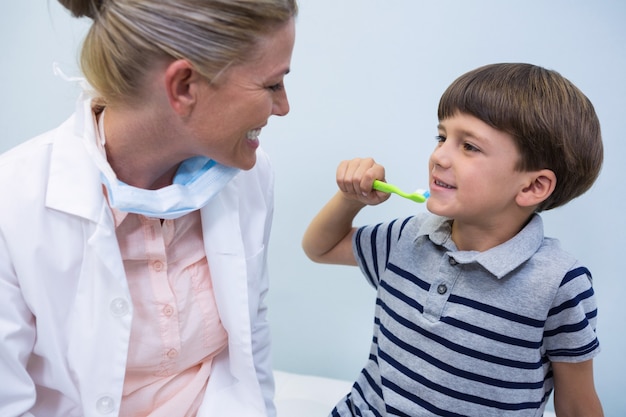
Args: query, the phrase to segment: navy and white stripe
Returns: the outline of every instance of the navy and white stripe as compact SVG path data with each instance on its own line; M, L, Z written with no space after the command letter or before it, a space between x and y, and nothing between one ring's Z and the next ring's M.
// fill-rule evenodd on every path
M358 229L354 241L355 255L366 278L378 290L373 336L369 359L350 392L332 412L331 416L499 416L540 416L553 387L551 361L582 361L592 358L600 348L594 331L597 313L590 272L559 248L558 242L543 237L541 218L536 215L522 232L504 245L483 253L457 251L450 238L450 224L444 219L426 215Z

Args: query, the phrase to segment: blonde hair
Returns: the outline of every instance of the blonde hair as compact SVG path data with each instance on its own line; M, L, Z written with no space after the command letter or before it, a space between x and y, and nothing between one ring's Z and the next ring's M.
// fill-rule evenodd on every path
M226 68L250 57L259 38L295 17L298 11L296 0L58 0L76 17L89 17L94 21L83 43L80 61L82 71L88 82L102 97L104 101L127 100L138 95L146 68L164 59L186 59L205 77L210 81Z

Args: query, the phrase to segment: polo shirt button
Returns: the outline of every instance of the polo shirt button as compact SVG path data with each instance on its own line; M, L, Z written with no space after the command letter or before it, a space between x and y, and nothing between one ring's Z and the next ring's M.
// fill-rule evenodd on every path
M448 290L446 285L445 284L441 284L437 287L437 291L440 295L444 295L447 291Z
M449 264L452 266L456 266L458 263L454 258L450 257L449 260Z
M115 409L115 402L113 398L109 396L103 396L98 399L96 403L96 409L98 413L103 414L108 414L114 411Z

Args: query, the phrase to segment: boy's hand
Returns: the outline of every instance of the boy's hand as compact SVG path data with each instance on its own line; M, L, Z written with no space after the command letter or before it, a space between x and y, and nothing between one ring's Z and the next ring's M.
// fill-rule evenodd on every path
M364 206L378 204L388 199L389 194L373 190L372 186L375 179L384 180L384 166L377 164L372 158L356 159L341 162L337 170L336 178L339 190L314 218L304 234L302 246L307 256L313 261L322 263L348 265L358 265L352 247L352 237L357 229L352 224L355 217Z
M385 181L385 171L383 166L377 163L371 158L357 158L350 160L341 162L338 167L336 176L337 184L344 197L348 199L358 201L364 204L371 205L377 205L387 200L390 196L390 194L378 191L372 188L374 180Z

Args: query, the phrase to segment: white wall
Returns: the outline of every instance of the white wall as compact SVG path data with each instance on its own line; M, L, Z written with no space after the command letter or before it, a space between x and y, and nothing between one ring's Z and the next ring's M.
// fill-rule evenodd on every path
M374 294L355 268L311 264L300 251L300 238L310 219L335 191L334 170L340 159L371 155L387 166L388 179L409 190L425 186L427 158L435 143L436 107L440 94L455 77L480 65L496 62L529 62L555 69L578 85L592 99L601 120L606 152L603 174L592 190L566 207L544 214L548 234L556 236L592 270L599 303L599 336L603 350L596 362L596 383L608 417L626 414L626 397L622 394L626 364L626 347L624 302L626 291L620 260L626 247L625 188L621 169L626 157L625 123L626 101L626 3L621 0L590 2L582 0L469 1L459 0L300 0L301 11L291 74L286 79L292 110L288 118L272 120L262 135L264 146L271 154L277 173L277 203L271 251L273 286L270 298L276 368L353 380L367 357L371 335ZM1 76L4 95L0 110L0 152L59 123L71 113L78 88L52 75L52 63L57 60L68 75L76 75L76 52L87 24L70 18L55 0L23 0L0 5ZM375 222L423 210L423 206L392 197L384 206L368 209L359 218L359 222Z

